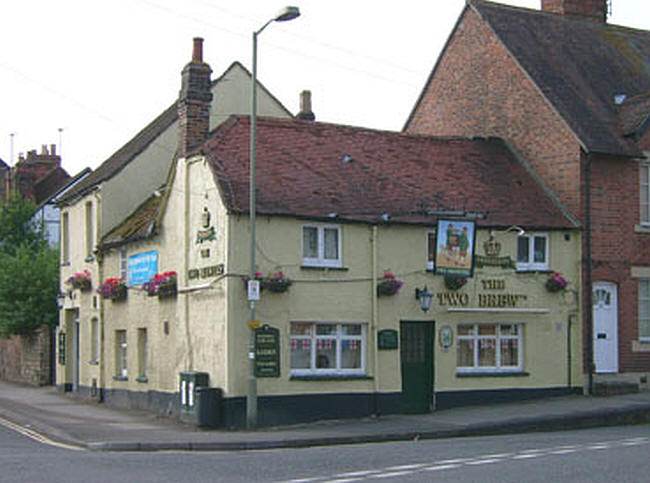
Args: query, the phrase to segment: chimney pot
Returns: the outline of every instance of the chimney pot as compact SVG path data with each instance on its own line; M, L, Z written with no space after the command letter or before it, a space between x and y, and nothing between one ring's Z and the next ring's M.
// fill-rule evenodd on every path
M541 0L541 11L553 13L565 16L595 21L606 22L609 9L609 0Z
M311 121L315 121L315 116L312 110L311 94L311 90L303 90L300 94L300 111L297 115L297 118L301 120Z
M195 37L193 40L193 47L192 62L199 63L203 63L203 38Z
M56 155L56 146L55 144L51 144L50 147L50 154L52 155Z

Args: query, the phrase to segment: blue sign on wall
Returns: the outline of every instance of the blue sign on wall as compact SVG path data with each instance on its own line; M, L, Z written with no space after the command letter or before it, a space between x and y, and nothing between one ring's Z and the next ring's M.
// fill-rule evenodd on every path
M144 252L139 254L133 255L128 258L128 286L139 285L149 281L158 271L158 253L155 249L154 251Z

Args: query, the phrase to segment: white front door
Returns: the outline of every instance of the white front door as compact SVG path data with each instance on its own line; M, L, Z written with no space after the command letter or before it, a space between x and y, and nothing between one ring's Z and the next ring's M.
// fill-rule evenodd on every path
M594 343L593 345L595 372L600 373L614 373L618 372L618 347L617 292L617 288L615 284L610 282L595 282L593 286L593 331Z

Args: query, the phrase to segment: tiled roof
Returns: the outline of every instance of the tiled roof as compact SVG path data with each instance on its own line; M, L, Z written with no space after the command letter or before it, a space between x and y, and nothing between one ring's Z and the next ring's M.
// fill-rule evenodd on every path
M150 197L141 205L125 220L121 224L104 236L101 242L102 249L118 246L123 244L129 242L145 239L154 233L155 221L162 203L163 197L158 193Z
M587 150L593 152L629 156L638 155L639 151L632 140L623 137L626 129L619 121L614 97L623 93L629 98L650 92L650 32L585 20L581 20L556 14L502 5L476 0L471 0L470 5L481 15L581 141Z
M646 93L631 97L626 97L619 107L619 117L624 135L630 135L640 134L646 128L650 119L650 90Z
M281 215L327 219L334 213L339 220L381 222L383 213L389 215L392 222L433 223L440 212L457 212L488 213L479 225L496 227L518 225L530 228L568 228L576 226L528 173L508 146L500 139L433 138L330 124L267 118L258 120L257 212L263 215ZM227 209L234 213L248 213L249 179L249 117L233 116L212 134L204 148Z
M34 183L34 192L35 202L37 206L40 205L54 197L64 186L67 186L72 178L63 168L57 166L49 171Z

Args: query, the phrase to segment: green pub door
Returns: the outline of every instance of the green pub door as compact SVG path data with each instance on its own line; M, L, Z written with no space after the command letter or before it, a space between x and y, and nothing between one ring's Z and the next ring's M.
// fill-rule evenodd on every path
M401 321L400 326L400 347L403 412L408 413L428 413L433 409L433 372L434 322L419 322Z

